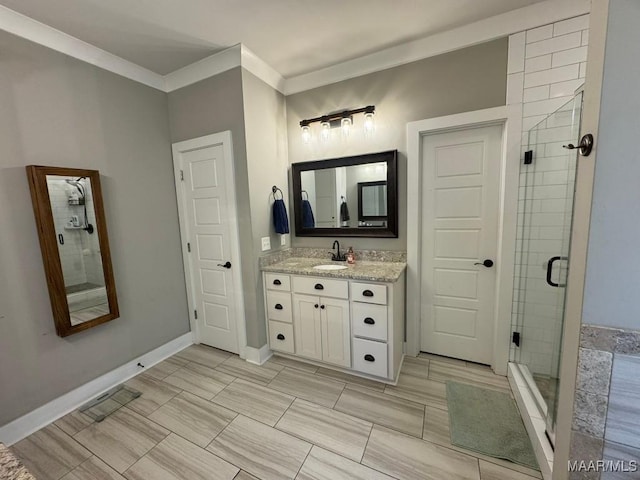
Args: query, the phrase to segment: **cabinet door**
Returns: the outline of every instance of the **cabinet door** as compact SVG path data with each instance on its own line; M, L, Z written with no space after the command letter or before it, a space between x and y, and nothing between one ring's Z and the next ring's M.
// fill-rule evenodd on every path
M322 360L326 362L345 367L351 367L350 344L349 302L345 300L332 299L320 297L322 333Z
M305 357L318 360L322 360L322 342L320 312L320 299L315 296L301 295L295 294L293 298L294 309L293 314L294 325L295 347L296 354Z

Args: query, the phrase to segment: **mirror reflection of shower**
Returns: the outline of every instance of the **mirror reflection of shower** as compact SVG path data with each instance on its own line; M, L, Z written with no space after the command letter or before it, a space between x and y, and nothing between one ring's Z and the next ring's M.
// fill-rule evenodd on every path
M96 220L90 179L85 177L75 178L47 175L47 183L56 232L59 252L72 325L76 325L109 312L99 240L99 233L95 228Z

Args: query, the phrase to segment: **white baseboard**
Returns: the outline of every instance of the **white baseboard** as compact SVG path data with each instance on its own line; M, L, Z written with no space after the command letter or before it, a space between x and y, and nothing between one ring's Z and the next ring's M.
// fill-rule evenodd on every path
M269 348L268 344L265 344L259 349L249 346L245 347L245 361L258 365L262 365L274 354Z
M142 372L137 363L144 365L146 369L179 352L193 343L192 333L189 332L177 338L73 390L5 425L0 428L0 441L9 446L19 441L76 409L85 403Z

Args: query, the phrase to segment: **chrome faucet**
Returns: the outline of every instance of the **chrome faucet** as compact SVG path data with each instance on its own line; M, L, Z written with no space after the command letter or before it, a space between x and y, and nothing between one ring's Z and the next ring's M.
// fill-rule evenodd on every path
M334 249L338 248L336 253L331 252L332 254L332 261L346 261L346 257L345 255L340 253L340 245L339 243L336 239L333 244L332 248Z

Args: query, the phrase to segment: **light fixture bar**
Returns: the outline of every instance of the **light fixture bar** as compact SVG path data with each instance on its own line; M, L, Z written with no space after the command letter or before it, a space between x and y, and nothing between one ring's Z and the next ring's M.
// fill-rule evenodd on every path
M352 115L360 113L375 113L375 106L371 105L365 107L328 114L321 116L309 119L305 119L300 121L300 126L303 127L308 126L313 123L320 122L325 122L330 123L340 121L344 118L350 118Z

